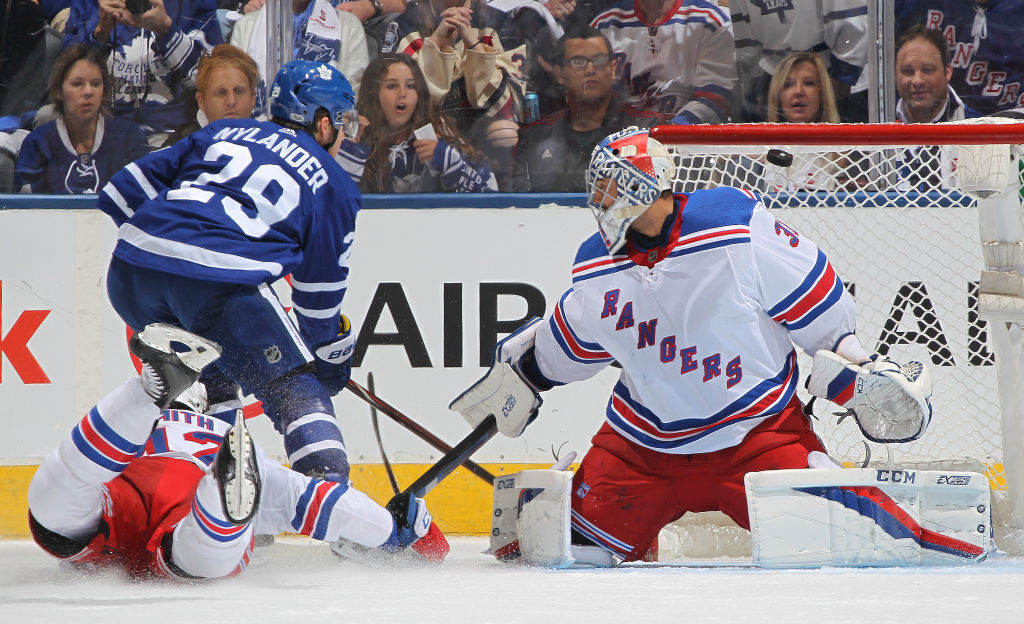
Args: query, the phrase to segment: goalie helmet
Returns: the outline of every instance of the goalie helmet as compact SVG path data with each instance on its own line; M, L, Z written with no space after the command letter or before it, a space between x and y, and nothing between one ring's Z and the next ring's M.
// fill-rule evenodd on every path
M347 78L337 69L325 63L302 60L294 60L284 65L276 75L270 93L270 113L273 118L290 121L307 127L314 122L316 110L323 107L328 113L335 128L342 129L345 123L345 112L355 109L355 95Z
M671 155L661 143L649 137L649 131L631 127L604 138L594 149L586 176L588 204L597 219L599 230L610 253L614 253L623 246L629 225L655 202L663 191L672 189L675 168Z

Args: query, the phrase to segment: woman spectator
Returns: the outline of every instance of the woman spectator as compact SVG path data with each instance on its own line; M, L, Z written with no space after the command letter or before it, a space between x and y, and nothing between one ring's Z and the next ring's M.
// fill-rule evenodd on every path
M772 77L769 87L767 117L769 122L808 123L838 123L840 119L835 96L828 72L820 56L812 52L796 52L785 57ZM768 169L763 173L769 191L786 191L832 189L836 187L837 160L835 155L810 155L795 152L791 165L780 170Z
M477 152L458 132L449 118L439 113L432 103L425 78L414 60L406 54L382 54L371 62L365 72L356 107L364 117L360 144L342 141L340 158L366 159L360 187L364 192L378 193L453 192L484 192L497 190L497 182L489 164L480 158Z
M827 71L822 60L817 54L809 52L797 52L786 57L773 76L769 88L768 122L807 123L811 122L838 123L839 119L835 97Z
M223 41L216 15L216 0L146 0L128 5L125 0L73 0L65 29L64 44L83 43L100 48L109 54L107 62L114 80L112 111L114 116L131 119L143 127L153 148L168 144L172 132L189 121L188 102L195 80L196 67L201 56Z
M22 192L52 194L77 194L97 192L115 172L148 152L145 136L136 124L124 119L109 117L104 107L110 98L112 79L106 67L106 55L102 50L83 44L71 44L56 60L48 89L58 117L40 126L28 134L21 146L16 166L16 185Z
M510 160L518 129L515 119L520 109L525 80L523 65L527 57L525 44L515 40L504 47L510 24L506 14L482 0L424 0L417 5L412 3L396 22L395 43L386 41L382 52L402 52L415 58L429 85L429 95L437 107L453 116L460 132L492 157Z

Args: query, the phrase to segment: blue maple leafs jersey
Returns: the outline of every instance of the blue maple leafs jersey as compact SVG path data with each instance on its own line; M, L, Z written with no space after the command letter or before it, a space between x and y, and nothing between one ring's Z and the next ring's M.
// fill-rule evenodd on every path
M292 274L293 306L303 338L310 347L334 337L338 333L341 302L346 289L349 257L361 196L351 178L311 136L270 122L226 119L215 122L170 147L143 157L114 175L100 193L98 205L119 227L114 256L134 265L209 281L257 285Z

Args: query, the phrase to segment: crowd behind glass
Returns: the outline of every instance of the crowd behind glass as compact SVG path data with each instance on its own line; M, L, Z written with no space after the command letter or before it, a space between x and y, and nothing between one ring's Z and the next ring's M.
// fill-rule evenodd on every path
M331 152L366 193L459 192L580 192L590 151L604 136L628 126L765 122L866 122L880 115L868 112L878 84L872 81L868 0L291 0L291 57L327 62L341 70L354 88L357 112ZM0 193L94 194L115 172L151 150L160 149L221 118L266 117L268 28L274 27L262 0L0 0L3 50L0 59ZM1024 46L1014 34L1024 22L1024 0L895 0L888 64L899 101L880 117L908 123L947 121L996 114L1013 117L1024 105ZM288 13L288 2L271 5Z

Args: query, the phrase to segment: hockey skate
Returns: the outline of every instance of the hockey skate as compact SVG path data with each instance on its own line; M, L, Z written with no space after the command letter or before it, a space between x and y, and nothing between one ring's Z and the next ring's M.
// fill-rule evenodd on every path
M261 483L254 444L245 424L242 410L237 410L235 423L225 434L211 468L212 473L218 483L223 511L229 521L237 525L244 525L252 519L258 509L261 491Z
M143 362L141 377L144 389L161 410L166 409L176 397L198 380L202 369L220 356L221 347L214 342L168 324L151 324L131 337L129 351Z

